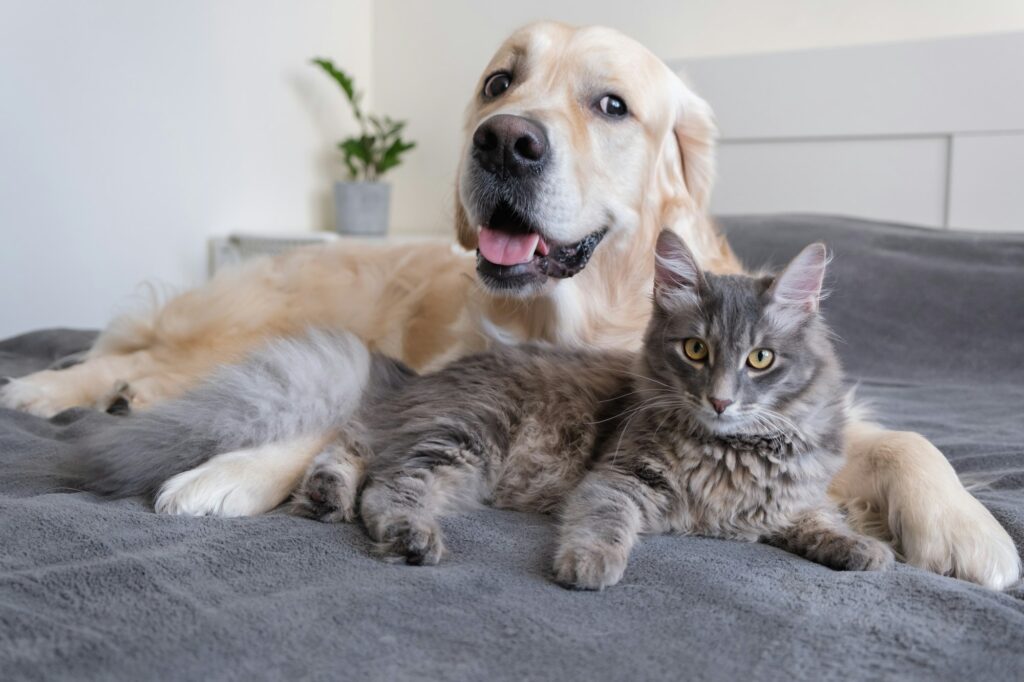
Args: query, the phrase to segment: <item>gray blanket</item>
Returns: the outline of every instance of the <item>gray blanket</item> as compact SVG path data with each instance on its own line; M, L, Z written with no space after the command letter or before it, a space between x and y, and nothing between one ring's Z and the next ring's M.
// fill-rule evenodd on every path
M548 580L553 528L549 518L486 509L444 522L450 556L437 567L390 566L374 559L358 526L322 524L279 514L240 520L156 516L142 500L104 501L86 493L54 492L46 467L65 449L61 431L71 419L111 419L82 410L48 421L0 410L0 679L19 679L697 679L1019 679L1024 672L1024 587L1000 594L902 565L886 575L837 573L771 547L692 537L647 537L637 549L622 584L601 593L568 592ZM924 432L945 451L957 469L996 479L980 497L1022 546L1024 537L1024 237L934 232L837 218L777 216L722 220L737 250L748 264L781 263L809 241L824 239L834 251L826 313L839 334L844 361L883 423ZM22 375L88 345L91 333L49 330L0 342L0 375Z

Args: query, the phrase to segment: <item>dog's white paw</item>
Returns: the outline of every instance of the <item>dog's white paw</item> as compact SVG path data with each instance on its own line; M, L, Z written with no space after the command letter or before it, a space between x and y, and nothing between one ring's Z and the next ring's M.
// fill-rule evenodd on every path
M155 509L159 513L194 516L208 516L236 517L257 515L269 511L282 502L287 493L282 496L279 491L280 485L272 479L261 479L258 471L252 472L254 462L250 456L252 451L244 450L217 456L199 467L184 472L173 477L164 483L155 500Z
M928 499L924 505L897 504L890 510L889 519L896 533L903 558L910 565L975 583L992 589L1003 590L1021 578L1021 560L1013 541L1005 530L984 506L963 488L942 500Z
M203 466L187 471L168 480L161 488L155 502L155 509L159 513L194 516L204 516L208 515L230 517L247 516L261 513L266 510L245 487L217 467Z
M200 466L172 477L163 484L155 500L155 509L159 513L195 516L216 516L229 517L250 516L269 512L284 502L297 485L304 471L320 446L322 438L304 437L290 441L230 452L216 456Z
M75 406L76 402L62 388L61 382L51 377L57 372L43 371L20 378L11 379L0 388L0 407L17 410L45 418L49 418L67 409Z

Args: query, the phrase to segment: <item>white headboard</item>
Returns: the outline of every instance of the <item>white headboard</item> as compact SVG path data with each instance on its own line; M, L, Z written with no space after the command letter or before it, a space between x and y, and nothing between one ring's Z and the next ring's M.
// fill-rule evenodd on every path
M728 214L804 211L835 213L936 227L1024 232L1024 32L908 43L813 50L786 53L691 60L668 60L714 108L722 135L719 154L719 178L712 204L713 212Z

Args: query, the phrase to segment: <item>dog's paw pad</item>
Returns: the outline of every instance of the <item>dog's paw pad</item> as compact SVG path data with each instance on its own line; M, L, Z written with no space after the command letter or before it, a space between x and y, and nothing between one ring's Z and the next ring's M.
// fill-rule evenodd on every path
M122 416L130 413L135 399L135 394L133 388L128 382L123 381L119 381L114 384L113 388L102 397L98 402L96 406L100 410L112 415Z
M110 403L106 410L107 413L113 415L121 416L131 413L130 401L125 396L119 396Z

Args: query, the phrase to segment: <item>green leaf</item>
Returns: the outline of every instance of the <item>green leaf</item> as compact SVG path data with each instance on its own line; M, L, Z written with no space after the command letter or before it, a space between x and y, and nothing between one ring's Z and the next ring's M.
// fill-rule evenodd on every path
M358 170L352 161L350 157L346 155L343 158L344 163L346 166L349 173L349 180L357 180L359 176Z
M399 138L396 140L385 150L376 166L376 173L378 177L383 175L389 170L401 163L401 155L415 147L415 142L406 142Z
M396 121L387 121L390 125L384 137L390 137L398 134L405 128L406 122L402 121L394 122Z
M359 105L361 98L361 93L356 92L353 78L346 73L335 66L332 61L322 58L313 58L312 63L318 66L340 86L349 101L356 119L361 122L363 121L363 115Z
M362 93L356 91L353 78L337 67L329 59L317 58L311 62L320 68L339 85L349 102L361 129L361 135L347 138L337 144L343 155L343 160L352 179L374 180L401 163L402 157L406 152L415 147L415 143L402 140L400 136L406 125L406 121L396 121L387 116L365 115L361 108Z
M375 165L374 161L373 138L366 135L348 138L337 144L344 154L345 163L354 180L362 177L369 179L372 175L371 171Z

